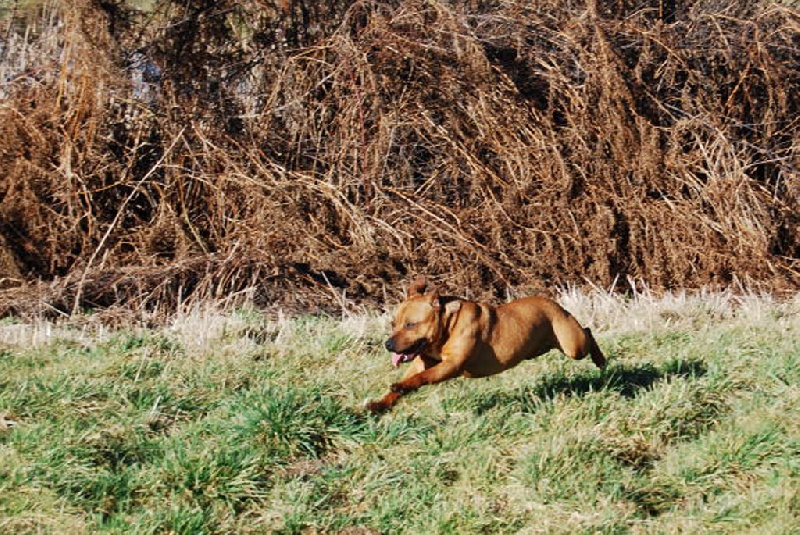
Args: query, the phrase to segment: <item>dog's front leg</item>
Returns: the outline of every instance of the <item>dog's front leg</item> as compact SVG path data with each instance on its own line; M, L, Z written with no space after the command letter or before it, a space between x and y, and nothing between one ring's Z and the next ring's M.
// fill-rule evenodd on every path
M460 366L455 363L443 361L425 369L418 373L410 374L400 381L391 385L390 390L385 396L378 401L370 402L366 404L366 408L373 413L381 413L391 409L394 404L399 400L402 395L413 391L426 384L431 384L439 382L458 376L460 372Z
M427 384L434 384L458 376L461 370L459 364L456 362L445 360L421 372L410 376L397 383L393 383L390 387L391 392L402 395L414 391Z
M366 403L365 407L370 411L374 413L381 413L391 409L394 404L398 401L402 394L391 390L379 400ZM404 380L414 376L434 365L437 362L429 359L424 356L420 356L411 363L404 375Z

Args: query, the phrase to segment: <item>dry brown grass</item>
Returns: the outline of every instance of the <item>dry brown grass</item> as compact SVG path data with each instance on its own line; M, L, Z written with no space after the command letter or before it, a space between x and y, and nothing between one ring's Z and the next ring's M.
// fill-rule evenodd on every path
M664 0L543 2L460 0L361 1L355 2L157 0L147 12L132 10L126 2L38 2L4 15L0 94L0 288L0 314L119 305L170 310L180 303L242 293L259 303L337 309L342 299L381 299L410 273L426 271L453 289L472 288L480 297L503 296L510 286L531 290L587 281L609 288L615 280L642 280L652 289L740 283L794 291L800 279L800 136L800 14L774 3Z

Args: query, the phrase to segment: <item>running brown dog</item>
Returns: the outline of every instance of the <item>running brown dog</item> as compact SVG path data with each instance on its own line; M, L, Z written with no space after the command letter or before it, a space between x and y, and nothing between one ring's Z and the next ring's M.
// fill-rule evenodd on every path
M558 347L568 357L578 360L590 355L594 364L601 368L605 367L606 360L589 329L583 327L557 303L545 297L525 297L497 307L441 295L436 290L426 293L428 284L425 277L419 276L408 289L407 298L398 308L392 322L392 334L385 344L386 349L392 353L392 362L395 367L410 361L411 366L401 381L390 385L390 391L383 398L366 404L367 409L374 412L382 412L391 408L402 395L416 390L425 384L433 384L459 376L475 378L493 375L514 367L523 360L532 359Z

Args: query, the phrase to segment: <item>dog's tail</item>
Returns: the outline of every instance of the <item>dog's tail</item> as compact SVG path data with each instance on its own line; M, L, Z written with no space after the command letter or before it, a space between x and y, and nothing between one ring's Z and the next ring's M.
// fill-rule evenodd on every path
M588 328L584 328L584 332L586 333L588 339L589 347L588 347L592 362L599 368L605 368L607 362L606 358L603 353L600 349L590 329Z

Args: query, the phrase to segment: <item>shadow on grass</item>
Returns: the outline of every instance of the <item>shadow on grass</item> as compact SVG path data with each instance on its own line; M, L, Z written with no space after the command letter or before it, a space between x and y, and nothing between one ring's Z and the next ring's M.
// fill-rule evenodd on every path
M523 412L532 412L544 401L550 400L560 394L571 396L582 396L590 392L617 392L627 398L635 397L639 391L650 388L656 383L669 377L690 378L703 377L707 372L706 364L700 360L692 360L674 359L659 368L649 363L638 364L612 363L601 372L591 371L577 376L565 376L561 374L553 374L541 378L537 383L525 386L510 392L498 392L487 395L476 401L474 408L476 414L482 414L497 406L517 405Z

